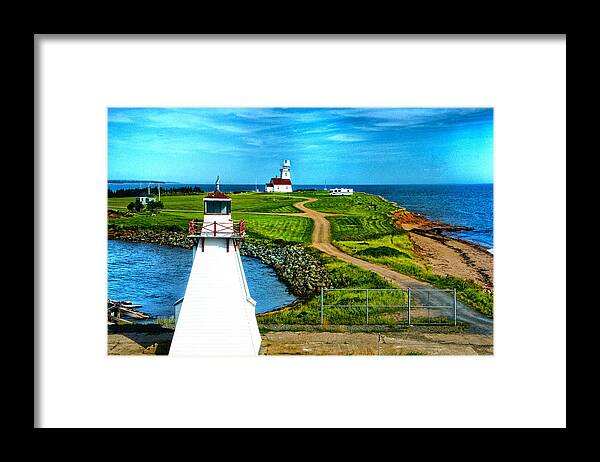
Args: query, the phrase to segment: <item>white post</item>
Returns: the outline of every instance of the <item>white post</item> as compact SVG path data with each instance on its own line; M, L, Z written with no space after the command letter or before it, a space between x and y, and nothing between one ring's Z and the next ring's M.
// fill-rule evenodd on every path
M158 200L160 203L160 183L158 186Z

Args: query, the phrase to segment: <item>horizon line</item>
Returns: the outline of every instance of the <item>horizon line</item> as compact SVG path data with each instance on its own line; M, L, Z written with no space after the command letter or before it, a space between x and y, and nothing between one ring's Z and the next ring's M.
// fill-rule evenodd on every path
M326 183L293 183L292 186L304 186L327 185L325 184L335 185L344 183L347 184L361 186L405 186L414 185L464 185L487 184L494 184L494 182L466 182L430 183L362 183L340 182ZM175 181L153 180L107 180L113 184L150 183L177 184L206 185L207 184L213 184L215 180L207 182L189 182ZM223 182L222 185L256 185L256 182L241 182L239 183L235 182L227 183Z

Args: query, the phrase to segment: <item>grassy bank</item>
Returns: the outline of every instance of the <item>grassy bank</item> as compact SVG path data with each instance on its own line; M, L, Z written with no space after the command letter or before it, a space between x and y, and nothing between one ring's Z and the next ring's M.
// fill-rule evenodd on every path
M434 274L427 263L416 256L407 232L401 232L398 234L379 238L356 241L333 241L334 245L344 252L361 259L386 266L400 273L408 275L422 281L427 282L440 289L457 289L457 298L462 302L489 316L493 316L493 295L485 291L472 281L450 276L442 276Z

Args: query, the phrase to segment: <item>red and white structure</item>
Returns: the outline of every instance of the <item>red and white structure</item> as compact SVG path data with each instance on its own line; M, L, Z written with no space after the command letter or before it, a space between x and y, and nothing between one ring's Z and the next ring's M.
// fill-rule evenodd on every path
M270 182L265 185L265 192L292 192L292 186L290 172L290 160L284 160L282 166L280 170L280 176L278 179L277 177L271 178Z
M239 252L239 243L245 234L245 221L233 221L231 217L231 198L219 191L219 179L217 178L216 190L204 198L204 221L192 220L189 224L188 235L193 241L193 262L184 297L176 303L176 326L169 353L170 356L200 356L257 355L260 348L261 340L255 315L256 303L250 294Z

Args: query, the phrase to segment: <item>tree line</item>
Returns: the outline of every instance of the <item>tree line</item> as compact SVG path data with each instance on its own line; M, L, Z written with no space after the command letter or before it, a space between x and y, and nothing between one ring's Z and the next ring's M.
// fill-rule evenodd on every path
M198 186L181 186L183 187L178 187L163 189L161 189L161 196L181 195L188 194L200 194L205 192ZM117 197L128 197L137 196L138 194L142 194L147 193L148 188L132 188L128 189L124 189L108 190L108 198ZM157 188L151 188L151 194L153 190L157 192Z

